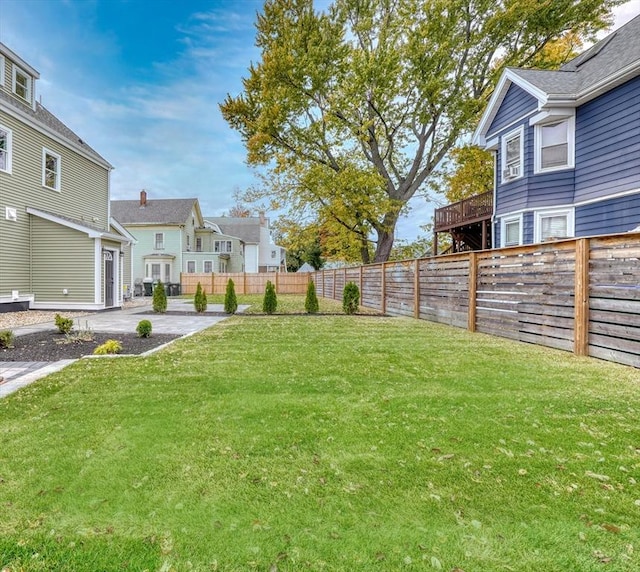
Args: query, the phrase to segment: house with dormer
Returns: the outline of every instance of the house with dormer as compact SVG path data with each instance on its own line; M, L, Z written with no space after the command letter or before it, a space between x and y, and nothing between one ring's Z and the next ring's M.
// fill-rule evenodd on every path
M244 245L240 239L223 233L217 228L205 224L197 198L165 199L154 199L149 197L147 191L142 190L138 200L114 200L111 204L113 217L137 240L131 252L131 266L132 288L145 281L170 283L180 283L180 273L242 272L244 267L243 254Z
M492 224L493 247L499 247L536 243L558 238L626 232L640 226L640 15L555 71L509 68L504 71L475 132L474 143L494 152L496 169L494 181Z
M112 168L109 162L57 118L36 99L39 72L5 45L0 42L0 311L23 309L95 310L122 306L124 294L123 251L134 239L110 216L110 175Z

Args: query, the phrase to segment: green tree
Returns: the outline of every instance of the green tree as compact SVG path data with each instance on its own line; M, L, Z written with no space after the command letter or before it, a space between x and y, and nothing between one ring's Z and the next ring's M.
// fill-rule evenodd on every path
M267 314L272 314L276 311L277 307L277 296L274 285L271 281L267 281L263 301L263 305L262 310Z
M348 282L345 286L343 292L343 311L347 314L351 315L356 313L359 307L360 298L360 294L358 286L353 282Z
M305 301L305 312L309 314L314 314L318 313L319 309L319 303L316 292L314 280L310 280L308 284Z
M196 312L201 313L205 312L207 308L207 298L206 293L203 289L200 282L198 282L196 290L194 297L194 305Z
M235 285L232 279L229 279L227 283L226 288L224 302L224 309L225 313L230 314L235 314L238 306L236 293L235 292Z
M611 8L622 0L335 0L326 11L314 11L312 0L267 0L257 20L256 44L261 51L260 60L251 66L240 96L228 96L220 106L224 119L243 136L250 164L270 168L266 181L278 202L285 198L288 209L298 208L295 198L316 214L326 208L344 228L366 240L370 229L376 240L375 262L389 259L396 223L407 202L421 189L457 140L475 125L503 67L529 64L551 42L570 32L588 38L611 23ZM359 174L347 186L340 175L346 171Z
M159 280L155 285L153 290L152 305L154 312L158 313L162 313L166 312L167 308L167 298L165 289L164 284Z

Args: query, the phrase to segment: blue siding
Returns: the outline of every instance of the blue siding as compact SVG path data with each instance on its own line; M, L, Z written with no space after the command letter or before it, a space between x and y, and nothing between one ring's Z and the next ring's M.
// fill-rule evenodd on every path
M514 84L511 84L489 129L487 138L491 138L496 132L524 116L528 113L537 110L538 106L538 100L534 97Z
M527 200L529 176L532 172L532 168L528 150L533 144L532 134L533 134L532 128L528 128L528 122L520 122L525 124L524 135L524 177L505 184L501 184L501 174L504 168L501 145L499 145L497 153L497 164L498 168L497 185L497 189L494 208L495 214L500 215L523 209L527 207ZM520 125L516 125L508 131L517 129Z
M576 236L586 236L611 233L626 232L640 225L640 194L607 200L575 208L575 224Z
M605 197L608 195L640 188L640 77L637 77L578 108L576 116L576 150L575 197L576 202Z
M523 244L532 244L534 236L534 217L533 212L525 212L523 215Z

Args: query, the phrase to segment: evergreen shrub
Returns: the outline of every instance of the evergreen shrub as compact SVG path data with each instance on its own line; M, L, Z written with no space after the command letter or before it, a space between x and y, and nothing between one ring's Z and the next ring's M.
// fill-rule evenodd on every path
M230 314L235 314L238 306L234 283L232 279L229 279L227 283L224 301L224 309L225 313Z
M343 309L346 314L350 315L356 313L358 309L359 305L360 298L360 294L358 286L353 282L349 282L344 286L343 297Z
M277 307L277 297L276 293L275 288L271 281L267 281L263 303L263 311L267 314L272 314L276 311Z
M167 298L165 288L162 282L158 281L153 290L153 298L152 302L153 306L153 311L157 313L162 313L166 312L167 308Z
M0 333L0 349L9 349L14 347L15 334L10 330L2 330Z
M196 312L201 313L205 312L207 308L207 298L206 293L203 289L200 282L198 282L194 298L194 305Z
M63 334L68 334L72 332L73 326L73 319L64 317L59 314L55 314L55 324L59 332Z
M94 349L94 355L103 355L118 354L122 349L121 343L117 340L109 339L99 346Z
M308 284L305 301L305 312L309 314L314 314L319 312L319 304L316 292L315 285L314 281L312 279Z
M146 320L141 320L138 324L136 328L137 335L141 338L147 338L151 337L152 329L152 325L151 321L144 319Z

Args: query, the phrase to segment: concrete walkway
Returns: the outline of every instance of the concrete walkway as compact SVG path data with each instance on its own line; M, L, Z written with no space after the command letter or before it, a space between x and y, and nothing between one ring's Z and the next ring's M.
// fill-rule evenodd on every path
M184 312L184 315L147 313L152 311L151 298L143 300L144 304L123 309L107 310L74 319L75 329L89 329L95 332L135 333L137 324L144 319L151 320L154 334L172 334L184 337L205 329L227 318L222 304L210 304L204 314L196 314L191 300L169 298L167 312ZM0 398L5 396L30 383L65 367L77 360L64 360L56 362L0 362L0 378L5 379L0 385ZM51 322L47 322L13 329L16 336L54 329L55 325ZM249 306L239 306L239 313ZM150 353L160 348L154 348Z

